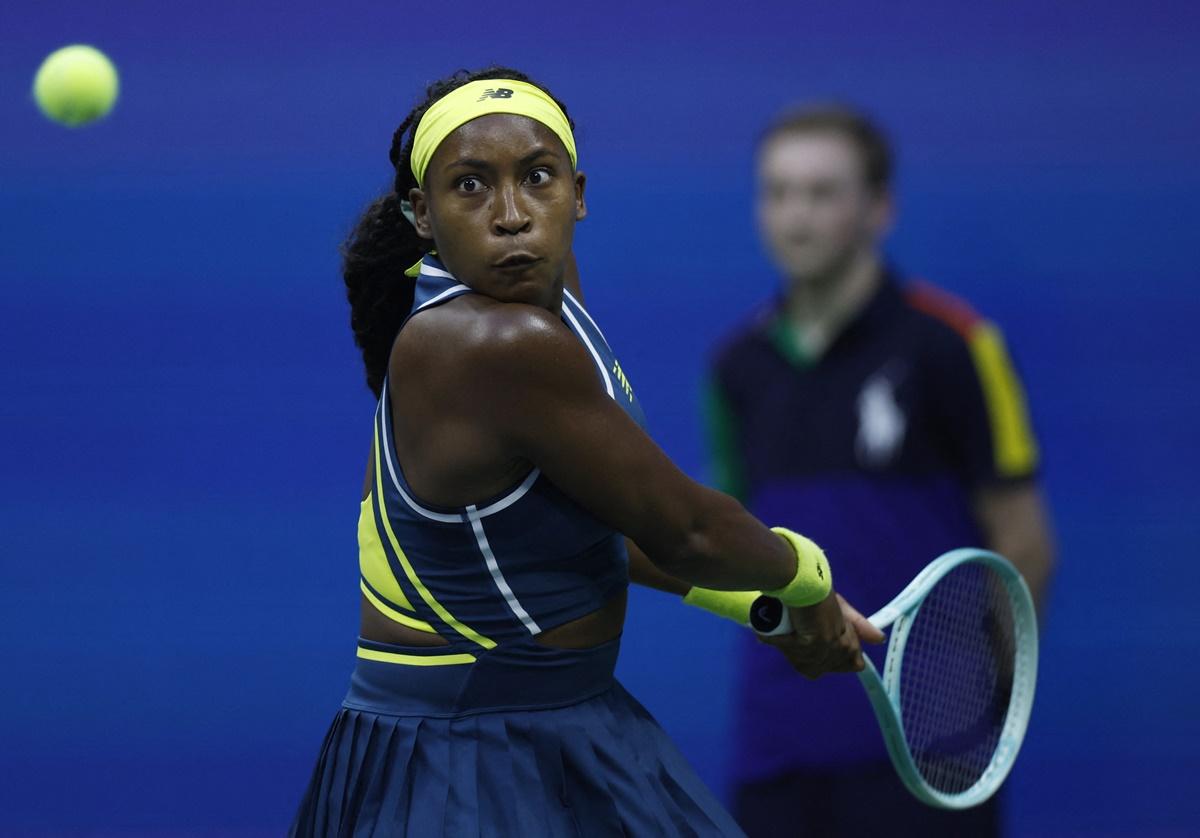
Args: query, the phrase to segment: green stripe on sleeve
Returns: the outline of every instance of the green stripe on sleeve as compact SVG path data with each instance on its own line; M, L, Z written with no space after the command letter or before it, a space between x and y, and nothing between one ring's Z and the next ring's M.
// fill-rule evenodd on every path
M729 401L716 377L710 374L705 380L703 387L703 415L709 451L711 483L715 488L745 503L747 493L745 467L740 454L736 419Z

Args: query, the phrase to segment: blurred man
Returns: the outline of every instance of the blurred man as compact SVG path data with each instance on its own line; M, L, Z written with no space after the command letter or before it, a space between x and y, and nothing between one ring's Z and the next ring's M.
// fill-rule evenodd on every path
M1024 396L999 330L960 300L923 282L908 282L882 258L881 243L892 222L891 155L885 138L864 116L836 105L790 112L768 127L757 150L757 213L762 237L782 279L782 296L755 313L714 355L707 406L718 482L763 520L779 521L813 537L833 559L838 589L867 613L885 605L926 563L948 549L982 545L1005 555L1022 571L1040 605L1053 561L1046 507L1037 484L1038 451L1029 426ZM854 677L840 676L807 683L772 648L745 637L735 743L735 813L750 836L996 835L1000 828L996 801L963 814L930 809L909 796L894 773L865 695Z

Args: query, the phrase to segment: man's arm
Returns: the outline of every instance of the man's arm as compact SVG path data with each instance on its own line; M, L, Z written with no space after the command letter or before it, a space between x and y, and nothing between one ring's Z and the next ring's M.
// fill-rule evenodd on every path
M1055 565L1055 546L1047 508L1038 485L1034 481L1013 485L995 485L977 490L973 498L974 513L983 530L988 548L1006 557L1020 570L1031 590L1039 616L1043 616L1049 582Z
M1038 485L1039 452L1028 410L1024 388L1000 330L993 323L979 317L963 303L941 292L924 288L911 297L918 307L945 321L945 311L954 310L951 325L959 338L937 342L938 350L931 360L937 373L938 410L951 455L961 464L964 481L973 487L971 498L973 513L983 535L986 546L1010 559L1026 578L1040 615L1044 612L1047 588L1055 560L1049 510Z

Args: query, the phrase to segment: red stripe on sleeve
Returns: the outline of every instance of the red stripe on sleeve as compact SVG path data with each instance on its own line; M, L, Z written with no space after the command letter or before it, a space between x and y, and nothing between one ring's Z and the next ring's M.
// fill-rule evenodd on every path
M919 280L910 285L906 293L907 302L914 308L945 323L957 331L965 340L969 340L973 329L983 319L966 301L923 280Z

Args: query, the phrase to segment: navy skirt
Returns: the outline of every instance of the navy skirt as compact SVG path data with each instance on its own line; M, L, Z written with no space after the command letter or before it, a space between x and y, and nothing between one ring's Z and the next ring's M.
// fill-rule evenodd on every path
M473 663L443 666L414 666L362 658L363 650L402 658L436 651L362 641L350 691L332 724L290 834L294 836L535 837L544 836L743 836L741 830L694 772L655 720L612 676L619 640L588 650L553 650L528 642L506 644L478 655Z

